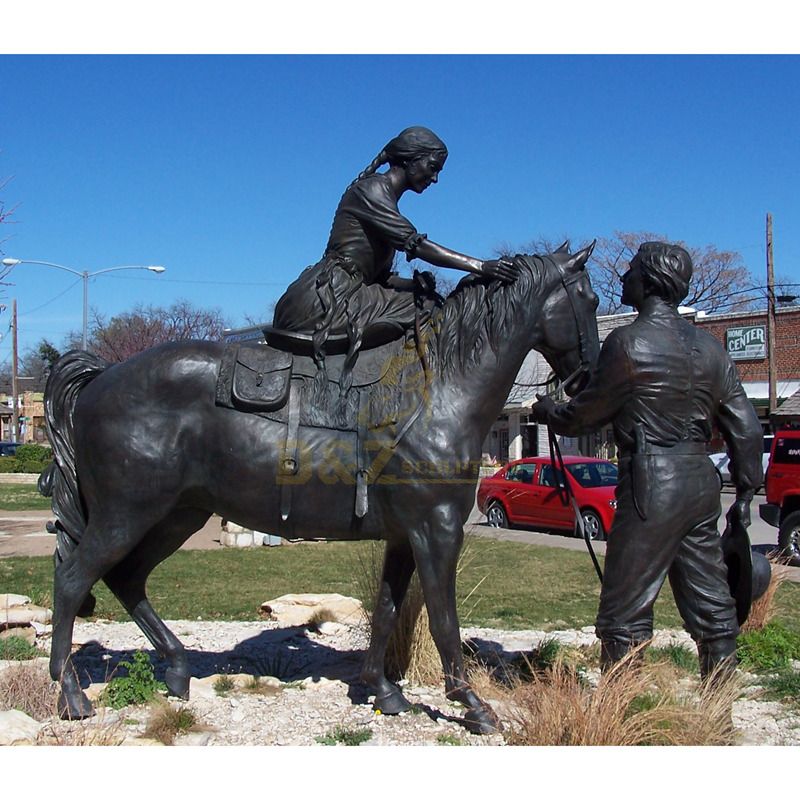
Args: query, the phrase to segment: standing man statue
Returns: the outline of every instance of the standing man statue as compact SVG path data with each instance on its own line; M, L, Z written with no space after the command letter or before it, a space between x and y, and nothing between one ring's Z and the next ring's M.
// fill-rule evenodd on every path
M589 385L567 403L556 405L550 398L540 398L533 410L535 418L561 435L576 436L612 422L620 458L616 516L609 535L596 631L601 641L601 663L604 669L625 656L633 648L653 637L653 605L667 575L681 616L698 647L701 675L706 679L714 669L733 671L739 629L735 602L729 588L717 522L721 511L717 476L706 449L715 423L723 435L731 457L731 473L737 497L727 520L743 529L750 524L749 503L763 479L761 426L739 380L735 367L718 341L679 316L677 307L687 294L692 272L691 257L683 247L660 242L643 243L623 278L622 302L640 312L634 323L614 330L606 339Z

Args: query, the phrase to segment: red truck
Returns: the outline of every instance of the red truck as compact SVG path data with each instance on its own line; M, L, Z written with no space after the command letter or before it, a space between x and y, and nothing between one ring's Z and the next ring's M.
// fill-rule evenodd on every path
M800 428L789 428L776 432L772 445L765 483L766 503L760 505L759 512L762 519L769 524L778 528L778 547L785 562L793 566L800 566Z

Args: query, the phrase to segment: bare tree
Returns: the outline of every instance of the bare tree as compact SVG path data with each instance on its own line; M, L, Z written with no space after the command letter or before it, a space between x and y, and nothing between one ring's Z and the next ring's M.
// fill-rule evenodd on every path
M760 295L754 288L754 279L738 252L719 249L713 245L694 246L678 241L691 255L694 268L692 281L684 304L710 312L720 311L743 310L754 307ZM616 231L613 238L603 238L598 241L590 265L594 287L602 299L602 309L604 313L618 313L622 308L620 279L641 244L648 241L672 241L664 235L650 232L624 232Z
M761 296L754 284L755 280L743 262L741 255L734 251L721 250L712 245L697 247L678 241L691 255L694 267L693 277L689 293L684 303L708 312L742 310L756 307ZM599 314L616 314L624 309L621 300L621 278L642 243L649 241L673 241L664 235L650 232L626 232L616 231L613 237L598 239L588 266L594 288L601 299ZM522 247L523 252L545 253L551 252L569 237L557 241L543 236ZM499 255L508 255L515 252L506 245L498 249ZM572 244L572 252L586 246L588 241Z
M518 253L533 254L547 254L553 252L565 243L569 244L571 252L576 252L589 245L590 241L573 241L567 233L559 237L540 236L531 240L519 247L515 247L507 242L503 242L495 248L496 255L500 257L511 257Z
M0 179L0 225L5 224L10 224L14 221L11 218L17 206L9 208L8 209L2 196L11 178ZM6 279L13 267L7 267L0 264L0 287L11 285ZM0 255L4 253L2 246L6 239L0 235ZM0 290L0 298L5 296L5 290ZM0 303L0 312L5 310L5 306Z
M220 340L226 323L220 311L197 308L185 300L181 300L166 308L151 306L138 306L130 311L108 319L94 311L87 349L113 363L123 361L151 347L168 342L193 339L198 340ZM73 335L71 344L75 347L77 337Z

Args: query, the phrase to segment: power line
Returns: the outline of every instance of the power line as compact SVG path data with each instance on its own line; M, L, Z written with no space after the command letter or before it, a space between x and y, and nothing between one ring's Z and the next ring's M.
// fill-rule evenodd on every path
M19 315L20 316L27 316L36 312L49 305L54 302L76 286L82 279L79 278L71 284L64 290L46 302L34 308Z

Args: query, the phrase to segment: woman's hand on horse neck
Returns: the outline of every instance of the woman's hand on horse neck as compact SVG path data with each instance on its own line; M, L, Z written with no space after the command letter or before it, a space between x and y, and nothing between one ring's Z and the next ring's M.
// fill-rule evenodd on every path
M504 259L483 261L457 252L424 238L417 247L414 253L416 257L436 266L456 269L501 280L506 283L514 282L518 272L512 263Z

